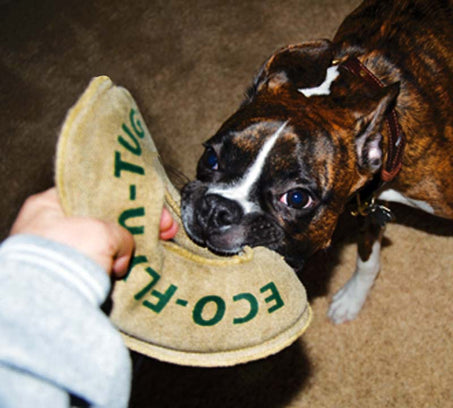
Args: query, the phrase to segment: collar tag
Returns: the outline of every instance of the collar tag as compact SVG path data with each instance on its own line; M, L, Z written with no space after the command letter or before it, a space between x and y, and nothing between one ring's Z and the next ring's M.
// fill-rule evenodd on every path
M357 211L351 211L352 216L357 216L368 217L372 218L373 222L382 228L384 228L388 222L394 221L394 216L391 210L387 207L381 204L376 204L374 195L369 201L361 201L360 194L356 194L357 206Z

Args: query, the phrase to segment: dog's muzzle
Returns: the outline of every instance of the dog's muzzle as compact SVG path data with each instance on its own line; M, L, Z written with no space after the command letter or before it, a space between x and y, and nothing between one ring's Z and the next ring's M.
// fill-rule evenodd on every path
M205 246L217 253L228 255L240 252L243 247L247 245L252 247L260 245L270 247L283 238L284 233L280 226L267 214L259 212L246 213L238 202L217 194L209 193L207 187L197 180L183 187L181 209L183 225L190 237L197 243Z
M239 204L231 200L216 194L206 194L200 201L199 209L196 213L195 219L203 229L212 233L220 233L225 231L232 226L240 223L243 215L243 211Z

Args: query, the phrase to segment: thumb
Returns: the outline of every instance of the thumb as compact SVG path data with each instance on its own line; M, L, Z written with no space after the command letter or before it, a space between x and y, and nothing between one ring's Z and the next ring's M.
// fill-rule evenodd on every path
M124 228L113 223L110 224L111 232L111 240L113 260L112 269L112 275L117 278L123 277L127 272L135 247L135 243L132 234Z

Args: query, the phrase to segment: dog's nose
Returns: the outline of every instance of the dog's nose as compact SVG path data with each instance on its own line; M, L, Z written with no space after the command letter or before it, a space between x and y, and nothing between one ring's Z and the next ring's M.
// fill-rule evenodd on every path
M236 224L241 220L243 213L242 209L238 203L216 194L209 194L203 197L198 215L198 221L202 226L203 228L218 229Z

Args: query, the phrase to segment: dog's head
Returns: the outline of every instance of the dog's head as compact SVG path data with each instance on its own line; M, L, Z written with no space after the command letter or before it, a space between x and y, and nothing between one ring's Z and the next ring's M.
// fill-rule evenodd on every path
M284 48L276 53L265 63L240 107L204 145L205 151L198 164L196 180L186 185L182 192L182 215L184 226L192 239L216 252L230 254L240 251L243 246L266 246L281 253L293 267L298 267L306 256L328 245L339 216L348 200L382 165L381 135L380 131L385 113L397 96L398 86L390 86L373 92L359 79L338 65L333 65L334 47L329 41L317 41Z

